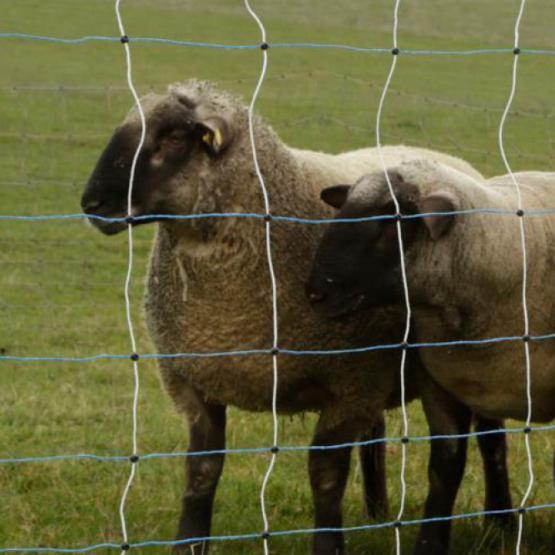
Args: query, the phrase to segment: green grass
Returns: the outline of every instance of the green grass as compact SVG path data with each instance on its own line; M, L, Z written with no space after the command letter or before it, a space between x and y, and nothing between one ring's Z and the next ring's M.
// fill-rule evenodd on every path
M132 103L124 81L124 58L120 44L66 46L3 39L0 66L0 214L78 213L80 191L105 141ZM79 222L0 223L0 350L3 354L84 356L99 353L129 352L123 301L123 285L126 266L126 236L106 239ZM126 454L130 452L131 366L123 360L90 364L0 363L0 458L75 453ZM498 122L510 88L511 55L473 57L401 57L383 118L384 140L433 147L464 157L489 176L503 171L496 143ZM274 50L270 50L269 72L258 107L289 144L336 152L373 144L376 104L390 64L390 57L325 50ZM121 539L117 508L129 469L125 463L58 462L0 466L0 546L78 546ZM516 0L477 1L407 0L401 4L400 47L452 49L511 46ZM268 0L252 1L266 23L270 42L310 41L372 46L389 46L392 3L357 0L279 3ZM121 3L129 35L242 44L258 42L258 30L237 1L142 0ZM194 76L210 79L249 98L258 77L261 53L179 48L137 44L132 46L135 81L140 91L163 90L168 83ZM518 92L506 132L507 151L514 169L553 169L555 57L522 56ZM117 35L111 0L0 1L0 32L15 31L65 37L89 34ZM183 480L182 459L142 462L127 508L131 541L173 538ZM213 530L215 534L239 534L262 530L258 495L268 456L230 455L218 493ZM186 449L185 427L160 387L154 362L141 362L140 452L171 452ZM269 516L273 530L311 527L311 506L304 453L281 454L268 490ZM513 554L514 538L483 529L477 518L455 523L452 554ZM522 29L523 46L554 49L555 12L548 1L529 2ZM235 448L268 445L271 437L271 417L230 410L229 446ZM530 503L551 503L555 500L551 470L554 433L532 435L536 480ZM136 231L136 258L132 294L140 351L153 351L142 322L141 297L152 228L144 227ZM425 493L427 444L409 446L407 518L419 518ZM481 465L473 441L467 473L457 503L457 513L481 510L483 493ZM550 531L554 528L553 511L540 511L526 516L525 554L547 554ZM392 530L352 533L348 537L350 553L392 553ZM526 457L521 435L509 437L512 489L515 501L519 501L527 485ZM281 420L281 444L309 444L314 415ZM345 525L365 524L360 501L361 477L355 463L345 501ZM394 444L388 447L390 491L394 510L399 500L399 451ZM272 540L272 553L308 553L309 536ZM259 553L262 548L255 541L213 545L213 553ZM415 403L410 410L412 434L427 433L420 409ZM389 434L398 434L400 425L398 410L388 415ZM409 552L416 529L403 530L404 552ZM144 553L165 553L160 547Z

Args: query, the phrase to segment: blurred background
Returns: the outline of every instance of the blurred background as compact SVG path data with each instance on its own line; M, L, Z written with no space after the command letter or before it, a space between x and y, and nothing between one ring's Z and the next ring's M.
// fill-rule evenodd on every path
M125 55L119 42L94 42L71 46L14 39L0 39L0 215L79 214L81 190L105 142L133 103L125 81ZM0 355L84 357L101 353L129 354L123 290L127 261L126 233L107 239L79 220L28 222L0 221ZM71 454L128 455L131 449L132 366L127 360L90 363L0 362L0 458ZM505 173L497 146L498 124L510 91L512 53L473 56L400 56L383 115L382 141L436 148L466 159L487 176ZM374 124L379 97L391 62L391 56L326 49L270 49L268 73L256 108L292 146L337 152L375 144ZM128 473L127 463L65 462L0 464L0 547L42 546L71 547L122 540L117 508ZM512 48L514 25L519 6L517 0L406 0L400 6L399 48L454 50ZM312 2L251 1L266 27L269 43L310 42L390 48L393 6L391 0L320 0ZM128 0L121 3L127 35L230 44L258 44L259 30L239 0ZM168 84L193 77L208 79L249 99L260 75L261 51L190 48L132 42L133 78L139 92L164 91ZM555 149L555 55L521 55L517 93L506 128L506 150L513 169L553 170ZM34 0L0 1L0 33L15 32L69 38L90 35L118 36L112 0ZM130 540L173 539L184 482L182 458L142 462L127 507ZM218 493L212 533L219 535L250 533L262 530L258 493L269 458L265 455L229 455ZM160 388L154 361L140 361L141 385L139 443L141 453L183 451L187 445L185 426ZM271 529L310 528L312 521L305 453L280 454L267 496ZM479 518L454 522L452 554L513 554L515 536L484 528ZM555 49L555 5L547 0L530 0L521 25L521 48ZM266 446L271 444L271 416L231 410L228 430L229 448ZM147 258L154 227L137 228L132 300L140 353L153 352L143 324L141 303ZM552 479L553 432L532 435L536 477L530 504L553 503L555 496ZM409 445L407 518L420 518L426 488L427 443ZM474 441L470 441L470 460L455 512L477 512L483 505L482 473ZM526 515L524 554L548 554L555 512L547 510ZM395 538L391 529L351 533L347 538L351 554L392 553ZM519 503L529 480L522 434L509 437L513 502ZM281 445L309 445L314 421L313 415L281 419ZM344 505L346 526L364 524L360 474L355 462ZM396 443L388 446L388 467L392 512L396 513L399 496L399 449ZM311 538L303 535L271 540L272 553L308 554ZM258 553L262 546L254 541L213 544L212 553ZM412 436L428 433L419 406L410 409ZM388 415L388 435L400 435L400 417L395 410ZM416 527L403 529L402 537L407 554L414 540ZM164 548L150 548L144 553L165 553Z

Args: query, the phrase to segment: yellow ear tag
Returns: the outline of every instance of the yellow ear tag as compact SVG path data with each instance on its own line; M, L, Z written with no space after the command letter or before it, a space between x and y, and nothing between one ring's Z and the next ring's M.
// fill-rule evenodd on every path
M216 129L214 133L214 143L216 148L218 149L222 146L223 142L223 139L221 133L219 129Z
M202 139L204 143L210 146L211 144L211 134L210 132L206 132L203 136Z

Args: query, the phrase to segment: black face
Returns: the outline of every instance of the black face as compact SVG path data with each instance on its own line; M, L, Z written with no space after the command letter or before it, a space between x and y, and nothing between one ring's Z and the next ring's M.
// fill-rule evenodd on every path
M330 224L318 249L309 281L306 288L308 297L315 310L328 317L344 316L355 311L366 307L388 305L402 299L403 294L400 270L400 260L396 222L392 220L367 222ZM350 218L344 213L337 217ZM363 217L362 213L351 217Z
M388 170L389 185L381 172L362 177L354 187L346 185L336 185L322 190L321 199L338 210L337 219L348 220L371 217L379 217L370 221L333 223L327 229L317 251L310 278L306 286L306 293L315 310L328 317L342 317L362 308L396 305L404 301L398 228L400 224L403 247L405 255L417 242L437 241L450 231L461 207L460 200L455 191L435 189L421 196L419 186L404 180L400 172L396 170ZM400 220L395 219L396 210L391 195L390 185L399 206ZM426 162L430 176L440 167ZM424 162L415 160L415 167L420 171ZM410 168L410 163L406 163L402 168ZM417 218L404 217L418 214Z
M182 213L190 208L187 204L187 193L177 187L175 177L183 172L196 153L203 156L215 155L223 148L222 135L229 135L221 118L214 117L202 122L196 116L195 107L188 99L169 94L147 109L145 142L138 157L133 180L131 222L136 225L157 220L155 215ZM128 214L128 195L131 166L141 135L141 125L136 117L117 129L101 155L87 185L81 200L83 211L91 216L90 221L105 234L114 234L128 227L125 221L110 222L99 218L125 218Z
M306 286L306 294L314 309L324 316L334 318L343 317L363 308L389 305L402 301L403 295L397 227L397 221L393 219L384 219L365 222L335 223L329 225L318 248L309 280ZM372 216L395 215L395 209L389 197L380 207L371 209L347 202L337 214L337 218L352 219ZM405 248L410 247L418 230L418 220L402 220L401 224L403 241ZM416 204L410 199L405 199L400 213L407 214L416 214Z

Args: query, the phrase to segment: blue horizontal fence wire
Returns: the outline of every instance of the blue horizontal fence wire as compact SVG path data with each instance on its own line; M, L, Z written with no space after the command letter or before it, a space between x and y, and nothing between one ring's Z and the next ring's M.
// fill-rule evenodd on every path
M4 548L0 548L0 553L86 553L101 549L121 549L121 544L109 543L101 543L79 548L60 548L38 547L24 547Z
M358 354L381 350L389 350L405 348L411 349L428 348L438 348L489 345L508 342L523 341L523 336L508 336L504 337L488 338L473 340L455 340L449 341L383 344L346 349L315 350L279 349L279 354L297 356L324 356ZM40 362L85 363L112 360L128 360L132 355L118 354L98 354L86 357L40 356L24 356L0 355L0 362L20 362L25 363ZM216 352L165 353L159 354L155 353L139 354L140 359L181 359L228 357L242 356L273 355L273 349L266 349L236 350ZM555 339L555 333L525 337L528 341L536 342Z
M79 45L91 42L98 42L117 43L121 42L121 37L93 35L71 38L65 38L45 36L13 32L0 33L0 39L15 39L19 40L43 42L66 45ZM187 41L154 37L129 37L129 42L136 43L158 44L172 46L229 50L255 50L260 48L260 44L248 44L240 45ZM373 54L391 54L391 48L377 48L340 44L312 43L277 43L270 44L270 48L287 49L331 49ZM482 48L463 50L438 50L416 49L401 49L400 54L416 56L467 56L501 54L513 54L513 47L507 48ZM520 54L547 55L555 55L555 50L545 49L521 49Z
M396 521L337 528L315 528L268 531L270 537L278 537L335 532L343 532L348 533L353 532L368 531L386 528L392 528L398 525L403 527L419 525L430 523L451 521L514 513L519 513L519 508L506 509L474 512L433 518ZM213 542L242 541L261 539L262 533L249 533L234 535L220 535L191 538L184 540L152 540L128 544L130 549L155 547L171 547L181 545L187 545L209 541ZM121 544L115 543L103 543L77 548L29 547L0 548L0 553L85 553L101 549L114 549L121 550ZM524 508L524 512L532 512L540 510L555 510L555 503L551 504L533 505Z
M129 456L123 455L99 455L82 453L82 454L11 458L0 459L0 464L14 464L68 461L73 462L83 461L102 462L130 462ZM140 454L139 460L171 459L214 455L218 454L229 455L258 454L266 454L271 453L273 447L267 447L242 448L202 451ZM382 443L399 443L404 439L400 437L388 437L327 445L293 446L279 446L279 452L297 452L324 451L367 446ZM500 434L510 434L525 433L525 427L518 427L514 428L501 428L470 432L459 434L412 436L408 436L409 443L415 443L442 440L470 438ZM533 433L555 431L555 424L545 424L547 425L531 426L528 433Z
M129 219L125 217L109 217L93 214L76 213L72 214L24 215L0 214L0 221L42 222L47 221L88 219L108 223L118 223L169 220L194 220L224 218L257 219L263 220L268 216L264 213L227 212L223 213L179 214L156 214L136 216ZM307 224L356 223L393 220L398 216L394 214L388 215L378 215L354 218L305 218L282 215L270 215L273 221L290 223ZM431 212L412 214L401 214L401 218L407 220L421 219L427 217L440 217L461 216L481 214L485 215L516 216L516 211L491 208L477 208L453 211ZM524 216L544 216L555 215L555 208L537 210L526 210Z

